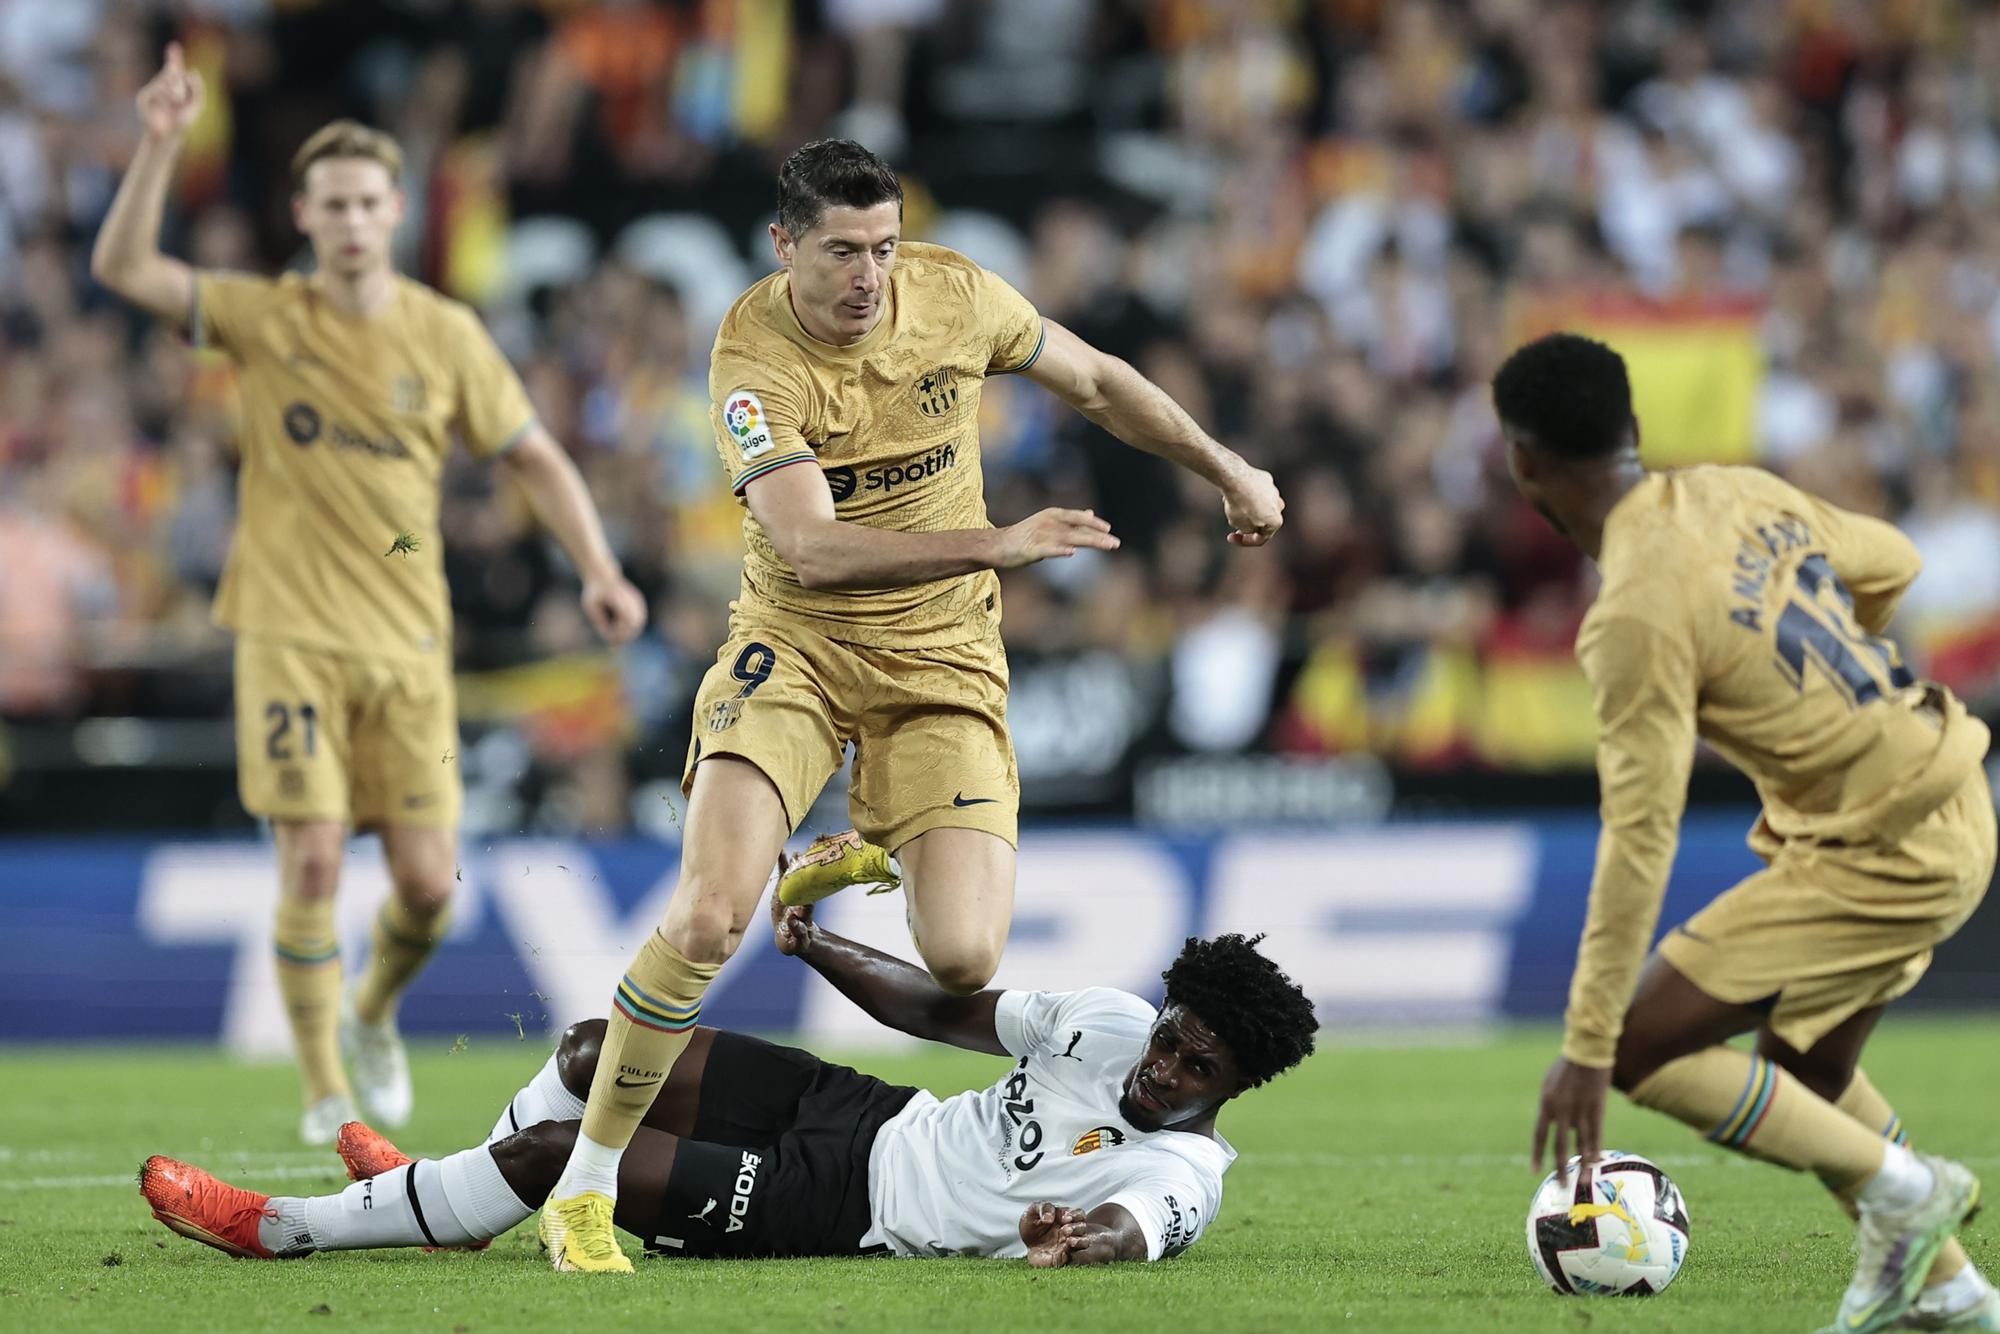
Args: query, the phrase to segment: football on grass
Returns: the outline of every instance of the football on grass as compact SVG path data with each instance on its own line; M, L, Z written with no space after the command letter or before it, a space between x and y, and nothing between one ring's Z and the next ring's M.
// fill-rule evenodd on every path
M1529 1252L1539 1276L1557 1293L1567 1295L1647 1296L1662 1292L1680 1272L1689 1249L1689 1216L1679 1188L1657 1165L1635 1154L1604 1152L1593 1167L1583 1169L1578 1157L1545 1178L1533 1196L1525 1227Z

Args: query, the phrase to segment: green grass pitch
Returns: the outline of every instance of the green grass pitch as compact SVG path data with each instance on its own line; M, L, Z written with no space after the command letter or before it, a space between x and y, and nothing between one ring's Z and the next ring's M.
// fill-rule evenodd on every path
M1615 1105L1607 1132L1611 1145L1655 1156L1684 1187L1693 1220L1691 1259L1672 1291L1650 1302L1555 1298L1538 1284L1524 1250L1523 1215L1536 1179L1524 1161L1534 1094L1556 1036L1538 1029L1475 1044L1387 1049L1329 1041L1307 1066L1236 1104L1221 1123L1241 1153L1218 1222L1192 1252L1162 1265L1051 1272L987 1261L642 1262L632 1278L586 1279L547 1271L525 1226L484 1254L350 1253L285 1263L238 1262L168 1233L149 1218L131 1178L147 1153L181 1155L241 1184L300 1194L336 1189L344 1182L335 1157L296 1146L291 1072L279 1066L240 1066L204 1050L168 1049L0 1050L0 1328L15 1330L594 1330L1062 1331L1160 1330L1549 1331L1674 1331L1720 1334L1811 1331L1830 1317L1851 1266L1849 1226L1811 1179L1721 1155L1663 1118ZM1991 1110L2000 1100L1990 1021L1890 1017L1876 1038L1868 1067L1920 1143L1999 1176ZM539 1041L476 1037L460 1051L430 1040L415 1053L420 1112L400 1141L414 1152L447 1152L477 1139L545 1053ZM992 1059L928 1051L860 1062L883 1076L948 1092L994 1077ZM2000 1264L1991 1229L1975 1223L1965 1242L1983 1267Z

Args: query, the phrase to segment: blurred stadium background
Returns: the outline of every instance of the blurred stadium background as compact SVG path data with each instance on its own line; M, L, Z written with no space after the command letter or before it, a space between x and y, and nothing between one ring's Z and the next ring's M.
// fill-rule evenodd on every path
M1594 846L1591 710L1570 650L1592 574L1507 488L1484 381L1505 348L1557 326L1595 331L1632 359L1651 463L1754 462L1908 529L1929 563L1896 628L1915 658L1993 718L2000 687L2000 5L1935 0L1005 0L160 0L0 0L0 885L11 948L0 970L0 1040L220 1036L249 1051L283 1044L266 946L273 863L234 795L227 645L207 614L234 520L232 371L132 315L87 279L87 250L137 136L131 97L177 37L212 91L185 155L166 245L206 266L276 269L302 258L287 212L285 161L310 129L346 113L394 131L411 159L404 270L479 305L589 481L655 617L640 643L608 656L575 611L572 576L493 473L465 464L449 477L444 519L458 640L468 818L456 934L404 1011L415 1031L512 1033L592 1013L671 884L690 697L722 634L741 539L706 421L705 352L722 311L771 264L764 234L778 159L820 134L860 137L906 173L908 235L958 247L1019 285L1046 313L1143 368L1228 444L1280 477L1289 523L1269 553L1230 552L1211 500L1018 381L990 386L982 423L989 501L1000 523L1052 502L1097 507L1125 539L1121 552L1021 570L1005 587L1025 809L1020 916L1003 981L1152 987L1157 968L1190 929L1265 928L1335 1021L1462 1023L1559 1011ZM1751 792L1713 762L1700 767L1668 920L1744 873ZM710 1011L724 1023L849 1034L858 1020L753 939ZM1952 1005L2000 1002L2000 926L1987 911L1919 995ZM371 845L357 844L344 896L354 949L385 882ZM895 903L838 901L837 922L887 944L906 943ZM844 826L838 794L809 828Z

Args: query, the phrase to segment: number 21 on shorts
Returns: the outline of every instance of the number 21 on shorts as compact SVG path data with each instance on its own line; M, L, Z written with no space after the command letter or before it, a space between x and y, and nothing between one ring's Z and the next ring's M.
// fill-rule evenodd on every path
M268 727L265 744L267 757L277 761L289 761L295 758L294 742L292 738L294 717L301 725L301 745L304 758L312 758L316 751L316 735L317 715L314 705L309 702L301 702L295 707L283 701L273 700L265 707L264 716Z

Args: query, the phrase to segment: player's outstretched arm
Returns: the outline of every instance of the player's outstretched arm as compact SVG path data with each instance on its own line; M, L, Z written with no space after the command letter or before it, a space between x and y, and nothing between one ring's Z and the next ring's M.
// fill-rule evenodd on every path
M914 1036L992 1055L1009 1055L998 1036L996 1011L1000 991L990 990L964 996L951 994L941 989L925 970L824 930L814 921L811 906L787 907L771 895L773 933L780 952L804 960L876 1021Z
M1147 1260L1148 1249L1143 1232L1134 1216L1121 1205L1107 1203L1089 1212L1038 1201L1025 1211L1019 1225L1022 1241L1028 1248L1027 1260L1032 1267L1047 1268Z
M1087 418L1127 444L1172 461L1207 480L1221 493L1232 544L1254 546L1266 544L1282 524L1284 505L1271 474L1254 466L1210 437L1172 398L1123 360L1096 349L1056 322L1047 320L1041 352L1023 374L1072 405Z
M1567 1011L1561 1056L1552 1064L1538 1099L1531 1162L1540 1171L1546 1146L1560 1168L1572 1150L1592 1161L1601 1145L1601 1128L1617 1045L1662 905L1675 851L1696 740L1697 671L1691 650L1679 632L1670 597L1648 584L1634 593L1623 586L1605 595L1648 610L1644 616L1623 609L1587 621L1576 650L1592 686L1599 731L1598 752L1602 829Z
M599 513L580 474L560 444L540 424L532 424L514 446L501 456L504 465L523 489L540 523L555 536L583 580L581 601L587 617L606 641L616 646L628 642L645 626L647 610L643 596L625 577L605 535Z
M136 96L143 136L98 235L91 258L91 274L102 286L177 327L187 326L194 297L194 276L189 264L161 253L158 243L165 200L180 146L204 105L202 76L186 68L178 42L168 45L164 67Z
M1049 508L1009 527L921 533L876 528L838 520L824 473L816 466L793 465L777 468L750 481L744 492L750 510L804 587L825 590L858 590L900 587L992 569L1011 569L1053 558L1066 558L1082 548L1113 550L1120 544L1105 521L1089 511Z

